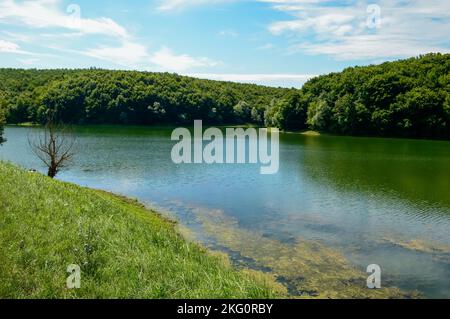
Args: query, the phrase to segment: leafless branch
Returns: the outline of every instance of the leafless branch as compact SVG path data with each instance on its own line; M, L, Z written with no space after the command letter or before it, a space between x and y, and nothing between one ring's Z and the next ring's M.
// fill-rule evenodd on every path
M50 121L45 127L43 132L33 138L29 136L28 138L28 142L33 152L48 168L48 176L54 178L61 169L69 165L75 154L75 149L76 139L72 131L68 126L62 125L57 125Z

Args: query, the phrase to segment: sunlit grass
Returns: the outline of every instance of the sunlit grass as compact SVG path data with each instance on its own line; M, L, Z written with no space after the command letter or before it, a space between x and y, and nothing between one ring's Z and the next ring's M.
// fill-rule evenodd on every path
M55 181L36 173L29 173L10 164L0 162L0 298L267 298L276 296L271 277L258 273L234 270L223 256L215 255L200 246L186 241L175 230L173 223L133 201L100 191L83 188L72 184ZM82 267L81 289L71 290L66 288L67 268L68 264L77 264Z

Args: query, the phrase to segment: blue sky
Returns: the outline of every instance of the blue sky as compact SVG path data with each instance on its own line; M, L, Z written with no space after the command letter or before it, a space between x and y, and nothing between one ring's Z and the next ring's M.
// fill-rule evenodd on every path
M26 1L0 0L0 67L35 68L77 68L98 67L112 69L133 69L151 71L166 71L206 78L282 86L300 86L311 76L337 71L349 66L370 64L432 52L450 52L450 0L382 0L378 1L350 0L337 1L321 0L132 0L125 1L83 0L38 0Z

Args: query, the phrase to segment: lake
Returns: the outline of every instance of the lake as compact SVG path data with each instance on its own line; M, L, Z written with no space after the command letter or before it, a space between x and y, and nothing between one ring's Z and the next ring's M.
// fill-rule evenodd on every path
M120 127L76 127L78 152L72 166L60 173L59 179L90 187L107 190L133 197L166 213L180 221L183 232L211 248L229 253L237 267L249 267L277 274L294 295L313 295L324 286L344 292L346 284L364 288L366 283L358 279L340 286L350 267L360 274L365 274L368 265L377 264L382 267L382 287L397 287L406 291L419 291L423 297L438 298L450 298L450 142L434 141L280 134L280 171L274 175L260 175L260 164L174 165L169 154L175 142L170 141L171 128ZM0 159L14 162L25 168L45 169L28 148L27 136L39 132L40 128L24 128L8 126L5 131L8 142L0 148ZM316 275L317 281L310 281Z

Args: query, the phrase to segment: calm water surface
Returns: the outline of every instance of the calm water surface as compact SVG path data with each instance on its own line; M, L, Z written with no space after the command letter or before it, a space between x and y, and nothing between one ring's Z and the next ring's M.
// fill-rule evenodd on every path
M79 152L73 166L59 175L60 179L131 196L168 210L196 234L197 238L209 244L210 237L204 234L196 224L193 210L220 210L223 214L236 222L236 226L288 244L298 238L316 241L339 251L356 267L362 271L370 264L378 264L382 267L385 284L408 290L417 290L429 297L450 297L450 142L321 136L307 136L296 134L280 134L280 172L275 175L259 175L259 165L174 165L169 154L174 143L170 140L171 128L109 127L84 127L77 130ZM29 150L27 135L39 132L38 128L6 127L6 136L8 141L0 150L0 159L9 160L26 168L44 169Z

